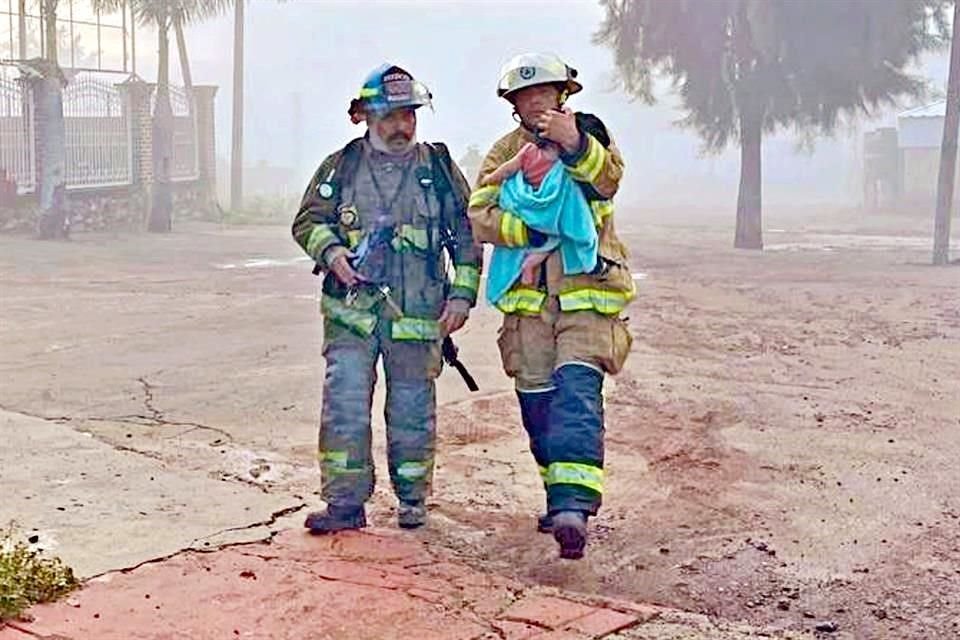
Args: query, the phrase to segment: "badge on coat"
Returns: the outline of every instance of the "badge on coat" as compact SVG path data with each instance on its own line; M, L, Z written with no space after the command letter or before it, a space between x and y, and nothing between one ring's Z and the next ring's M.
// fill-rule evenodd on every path
M333 185L329 182L322 182L317 188L317 192L320 198L327 200L333 197L335 190Z
M415 172L415 175L420 185L423 189L430 189L433 185L433 179L431 171L425 167L418 167Z
M342 204L337 210L339 222L342 226L349 228L353 227L357 223L358 217L358 212L355 206L351 204Z

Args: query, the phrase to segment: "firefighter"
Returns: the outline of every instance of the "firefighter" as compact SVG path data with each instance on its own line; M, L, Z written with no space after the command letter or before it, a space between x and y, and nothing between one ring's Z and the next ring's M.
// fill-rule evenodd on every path
M527 143L549 141L559 146L561 162L585 195L598 234L598 255L594 268L586 273L565 275L559 251L553 251L536 271L533 285L519 280L495 303L504 316L498 339L504 373L514 379L522 420L546 490L547 511L538 518L538 530L553 533L562 558L581 559L587 542L587 520L600 509L604 485L604 421L602 387L605 376L621 371L633 340L622 312L636 294L626 250L614 230L614 201L623 173L623 160L605 125L595 115L573 112L565 106L568 98L582 90L576 71L553 54L525 53L512 58L502 67L496 94L511 104L518 126L495 143L481 165L477 187L470 197L469 216L476 240L500 246L537 248L551 239L544 231L528 225L520 213L500 207L500 185L484 185L484 178L517 154Z
M365 504L371 496L375 483L371 446L371 408L378 360L382 358L386 381L386 420L389 476L398 501L398 526L411 529L425 525L434 464L436 417L435 380L442 368L441 342L464 325L476 300L480 274L480 255L466 215L469 187L443 144L418 142L416 135L418 108L432 105L429 90L401 67L386 63L371 72L347 112L354 123L366 122L366 133L325 159L308 185L292 228L294 239L324 274L321 307L323 318L323 354L326 364L319 435L319 459L326 510L309 514L304 525L313 533L320 534L366 526Z

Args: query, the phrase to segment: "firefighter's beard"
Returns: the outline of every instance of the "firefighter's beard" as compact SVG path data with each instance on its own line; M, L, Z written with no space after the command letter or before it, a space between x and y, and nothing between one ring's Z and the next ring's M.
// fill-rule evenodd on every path
M402 155L410 151L416 144L416 133L409 137L406 133L399 131L393 133L385 140L379 136L374 126L369 127L369 137L372 147L381 152L393 155Z

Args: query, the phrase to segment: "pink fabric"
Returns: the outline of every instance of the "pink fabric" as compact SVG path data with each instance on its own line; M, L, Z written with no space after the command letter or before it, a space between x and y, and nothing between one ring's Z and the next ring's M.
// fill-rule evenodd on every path
M535 188L539 188L542 181L559 157L556 149L552 145L542 148L532 144L528 144L521 152L521 170L527 182Z

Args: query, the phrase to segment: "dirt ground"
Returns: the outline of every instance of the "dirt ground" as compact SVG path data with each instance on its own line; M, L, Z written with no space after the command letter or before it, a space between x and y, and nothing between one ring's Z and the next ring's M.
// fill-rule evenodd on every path
M732 222L723 214L672 212L619 214L640 294L629 313L636 340L627 369L606 385L608 491L584 562L557 561L553 541L533 531L543 492L526 447L510 382L502 376L494 344L498 315L480 308L457 341L482 390L471 395L452 370L440 379L440 442L431 527L421 535L480 569L547 586L686 609L728 621L859 638L936 639L960 636L960 267L930 268L929 221L872 217L826 211L771 213L762 255L729 250ZM185 475L243 485L295 505L279 512L250 514L251 525L301 521L304 509L319 505L315 447L322 375L316 281L283 227L180 226L169 236L90 234L59 244L0 236L0 410L42 418ZM384 471L380 471L372 519L390 523L394 505ZM24 521L47 518L26 503L0 510ZM167 511L162 506L143 515L162 537ZM98 519L70 506L67 516L96 528ZM381 433L377 468L385 469Z

